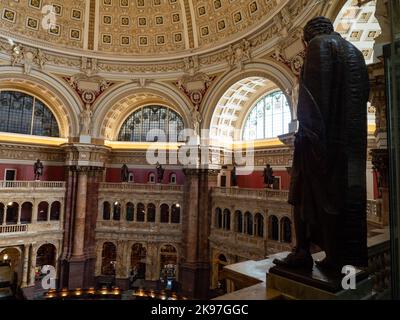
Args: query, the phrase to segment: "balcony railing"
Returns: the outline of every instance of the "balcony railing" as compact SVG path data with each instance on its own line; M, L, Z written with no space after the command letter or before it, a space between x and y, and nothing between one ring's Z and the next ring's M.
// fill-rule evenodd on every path
M65 182L51 181L0 181L0 190L3 189L57 189L63 189L67 186Z
M179 192L183 192L183 186L179 185L173 185L151 184L147 184L125 183L101 183L99 190L102 191L141 191L148 192L150 191L155 192L166 191Z
M0 234L24 233L30 233L54 231L62 231L62 223L59 221L52 221L50 222L46 222L28 223L30 224L25 223L16 225L4 225L0 226Z
M28 231L28 225L8 225L6 226L0 226L0 234L21 233L24 233Z
M373 222L379 224L382 222L381 211L381 204L374 200L368 200L367 203L367 218L369 222Z
M253 199L257 199L261 200L272 199L287 200L289 195L289 191L276 190L270 189L255 189L233 188L226 188L218 187L213 189L213 196L224 196L240 198Z

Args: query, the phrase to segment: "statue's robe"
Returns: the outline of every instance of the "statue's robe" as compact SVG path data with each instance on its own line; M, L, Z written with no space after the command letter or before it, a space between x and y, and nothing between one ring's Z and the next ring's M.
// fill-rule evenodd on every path
M302 72L299 95L298 110L299 129L296 135L289 203L295 206L295 212L305 227L308 238L326 252L331 252L336 263L344 265L367 266L366 184L367 140L367 104L369 93L369 84L368 73L364 58L361 52L337 33L329 35L320 35L311 40L307 49L306 59Z

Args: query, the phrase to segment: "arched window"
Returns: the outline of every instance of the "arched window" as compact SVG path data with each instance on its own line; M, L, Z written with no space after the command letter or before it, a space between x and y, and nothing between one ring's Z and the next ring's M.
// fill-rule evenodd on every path
M264 235L264 218L262 214L258 213L255 216L255 232L256 236L261 237L261 239Z
M40 247L37 252L36 262L36 266L38 267L42 267L46 265L56 266L56 247L52 244L45 244Z
M243 215L241 211L236 211L235 214L235 232L242 233L243 233Z
M154 173L150 173L148 176L148 183L150 183L154 184L156 181L156 177Z
M231 214L230 210L226 209L225 208L223 215L223 229L229 231L230 229L230 224Z
M179 224L180 222L180 205L178 204L176 204L172 206L171 221L172 223Z
M26 202L22 204L21 211L21 223L24 224L28 224L32 223L32 216L33 206L31 202Z
M155 205L151 203L152 204L148 204L147 209L147 222L152 222L154 223L156 219L156 207Z
M292 241L292 237L291 222L289 218L285 217L281 220L281 226L282 242L289 243L293 242Z
M270 216L269 219L269 239L275 241L279 241L279 225L278 218L275 216Z
M223 225L223 223L222 210L220 208L216 208L215 211L215 227L219 229L222 229Z
M115 202L113 208L113 220L116 221L120 221L121 217L121 204L119 202Z
M161 106L146 106L136 111L131 115L130 115L121 128L118 139L120 141L145 142L157 142L155 141L165 142L169 141L174 142L179 141L179 134L184 128L184 124L181 116L171 109Z
M253 235L253 216L250 212L246 212L245 215L245 232L249 235Z
M163 223L169 223L169 217L170 215L169 210L169 206L166 204L162 204L161 207L161 213L160 222Z
M143 203L139 203L137 206L137 214L136 221L139 222L145 222L145 205Z
M109 242L105 242L103 246L102 255L102 263L101 267L102 275L110 276L114 276L116 273L116 260L117 256L116 251L116 247L113 243Z
M281 90L271 93L266 95L258 101L252 109L246 120L243 133L243 140L247 141L250 140L254 140L274 138L278 136L289 132L289 124L291 121L291 114L289 105L287 99Z
M37 219L39 222L43 222L48 220L48 218L49 204L46 202L41 202L38 207L38 214Z
M126 220L129 221L133 221L134 219L134 204L130 202L128 204L127 202L126 209Z
M171 245L165 245L161 247L160 252L160 276L161 278L167 280L165 279L171 280L176 278L176 275L178 267L178 255L177 251L175 247Z
M176 184L177 182L177 177L175 173L172 173L170 176L169 183L172 184Z
M61 203L57 201L52 203L50 213L50 220L52 221L56 221L60 220L61 204Z
M141 244L135 244L132 246L131 255L131 276L135 279L145 279L146 275L146 261L147 251L145 247Z
M18 218L19 204L14 202L13 203L9 203L7 207L6 220L6 224L9 225L13 225L17 224L18 220Z
M46 106L38 99L22 92L14 91L0 91L0 131L5 132L41 136L56 137L60 137L58 124L54 116L48 107Z
M109 202L104 202L103 205L103 220L108 221L111 219L111 206Z

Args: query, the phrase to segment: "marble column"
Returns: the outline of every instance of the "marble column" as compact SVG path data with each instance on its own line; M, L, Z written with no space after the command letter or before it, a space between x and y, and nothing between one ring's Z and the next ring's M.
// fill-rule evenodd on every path
M84 255L84 248L85 226L86 207L87 193L87 181L88 177L87 175L87 171L83 170L79 172L77 195L76 207L75 212L74 231L73 252L72 251L73 258L82 258Z
M76 205L75 209L73 227L72 256L69 262L69 276L68 287L71 289L81 288L84 286L85 272L85 266L86 262L84 249L85 245L85 226L87 193L88 171L84 168L79 168L77 186Z
M23 269L22 276L22 283L21 287L23 288L27 287L29 280L29 261L30 245L24 245L24 251L23 255L24 259Z
M182 284L182 290L185 295L191 298L207 299L210 286L210 255L208 243L210 232L212 207L210 194L211 188L217 186L218 174L218 170L198 169L185 169L186 178L185 183L185 195L183 219L184 246L184 258L181 266L180 279L179 279Z

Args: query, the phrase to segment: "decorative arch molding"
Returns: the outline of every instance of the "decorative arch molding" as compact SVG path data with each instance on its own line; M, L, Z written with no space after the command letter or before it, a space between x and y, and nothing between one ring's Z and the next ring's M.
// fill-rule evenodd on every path
M108 140L116 140L120 129L127 118L137 109L144 106L152 104L158 104L172 109L182 116L184 123L187 128L192 127L190 119L190 103L188 99L182 95L176 88L171 85L160 83L150 83L143 87L139 83L122 84L115 88L99 100L94 106L94 121L93 132L94 136Z
M80 102L78 97L62 81L37 70L33 70L30 75L23 75L18 68L10 67L0 67L0 90L17 90L29 94L38 98L43 101L46 105L53 113L58 123L60 131L61 138L65 138L77 136L79 132L79 126Z
M282 90L287 97L290 105L293 119L294 112L293 107L290 102L291 98L288 93L292 92L297 80L294 74L286 67L273 60L269 60L258 61L246 64L242 71L237 69L226 73L218 79L216 83L206 96L203 103L203 116L202 129L210 129L212 125L212 121L216 107L220 100L229 89L236 83L244 79L251 77L256 77L265 78L275 83L278 88Z

